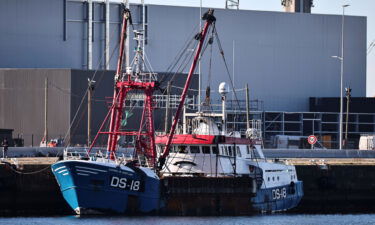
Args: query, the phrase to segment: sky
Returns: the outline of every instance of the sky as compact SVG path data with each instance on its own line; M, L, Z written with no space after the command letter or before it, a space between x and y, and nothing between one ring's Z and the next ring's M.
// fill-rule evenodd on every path
M312 13L323 14L335 14L342 15L342 5L347 4L351 5L345 9L345 15L363 16L367 16L367 48L375 39L375 0L314 0L314 6L312 9ZM202 7L224 8L226 0L144 0L146 4L174 5L185 6L192 6L199 7L202 2ZM281 0L240 0L239 9L270 11L283 11L281 4ZM367 56L367 88L366 86L367 97L375 97L375 48ZM141 0L130 0L131 3L139 3Z

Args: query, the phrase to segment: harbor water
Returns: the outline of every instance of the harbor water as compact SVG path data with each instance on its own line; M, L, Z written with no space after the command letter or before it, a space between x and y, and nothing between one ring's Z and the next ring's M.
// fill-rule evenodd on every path
M74 216L52 217L18 217L0 218L0 225L7 225L58 225L117 225L124 224L129 225L133 224L138 225L150 224L155 225L172 225L176 224L183 225L206 225L210 224L221 225L233 225L231 224L248 225L312 225L318 224L341 225L369 225L375 224L375 214L366 214L344 215L337 214L333 215L329 215L317 214L313 215L301 214L275 214L271 215L263 215L247 217L155 217L151 216L143 217L86 217Z

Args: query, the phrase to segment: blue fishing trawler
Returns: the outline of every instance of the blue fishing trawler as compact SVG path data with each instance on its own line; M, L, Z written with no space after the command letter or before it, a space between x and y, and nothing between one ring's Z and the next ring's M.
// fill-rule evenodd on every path
M156 156L154 140L154 133L152 108L153 104L153 92L157 86L154 74L141 71L139 64L134 64L123 72L122 66L124 57L124 48L128 23L131 23L131 15L129 9L124 9L117 70L114 79L115 83L113 101L107 115L89 149L84 149L84 152L77 153L77 149L72 150L66 149L64 155L64 160L56 163L52 167L52 171L55 176L65 200L77 214L108 213L123 213L127 212L138 213L145 213L158 210L160 197L159 184L159 178L155 171L155 160ZM148 112L142 116L139 129L135 131L123 131L120 126L123 120L126 96L133 91L142 91L146 97L144 110ZM133 148L134 155L127 157L117 155L119 136L129 136L136 137L136 144ZM100 135L108 135L105 155L101 154L100 150L93 148ZM141 33L134 31L138 46L134 62L140 63L142 59ZM105 124L109 127L109 131L102 131ZM142 156L144 161L137 160Z
M122 213L129 212L134 213L141 212L145 213L154 211L159 208L160 191L159 188L159 178L152 169L144 167L138 167L114 163L106 159L93 161L93 160L72 159L58 162L52 166L52 170L58 182L64 198L72 209L78 214L116 213Z
M133 67L127 67L124 73L122 67L127 26L131 21L130 11L125 8L123 16L121 36L117 69L115 76L115 85L112 104L108 113L89 149L85 149L81 153L76 149L66 149L63 160L52 165L52 171L55 176L65 199L72 209L78 214L107 213L148 213L159 210L162 204L160 197L160 182L157 172L157 155L155 141L155 135L153 115L154 104L153 99L153 92L159 89L155 73L142 71L140 64L144 59L141 45L142 41L142 32L134 31L137 47ZM133 91L138 95L140 91L145 96L142 117L137 131L130 131L121 129L123 119L125 115L125 101L128 94ZM189 73L185 88L188 86L193 73L209 27L214 20L213 10L209 10L204 16L206 24L197 37L198 45L196 56ZM132 157L118 155L118 141L121 136L132 136L135 141ZM93 148L100 135L108 135L106 154L102 154L99 148ZM186 96L186 92L181 97L183 103ZM109 128L108 132L103 130L106 124Z

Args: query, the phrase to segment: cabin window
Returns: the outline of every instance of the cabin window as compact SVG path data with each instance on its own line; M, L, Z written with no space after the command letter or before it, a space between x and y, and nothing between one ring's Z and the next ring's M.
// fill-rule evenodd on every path
M239 146L236 146L237 151L237 155L238 157L242 157L241 153L240 148Z
M225 153L224 146L222 146L220 147L221 151L221 155L225 155Z
M270 181L270 177L268 177L268 181Z
M200 149L199 146L190 146L190 152L193 153L200 153Z
M202 146L202 150L203 154L210 154L210 147L208 146Z
M187 152L187 147L185 146L178 146L177 151L178 153L182 153L186 154Z
M176 152L177 146L171 146L170 149L171 154L172 153L176 153L177 151Z
M225 150L225 154L223 155L229 155L228 152L228 147L226 146L224 146Z
M277 180L279 181L279 176L277 176Z
M162 153L165 146L163 145L157 145L157 151L161 154Z
M228 146L228 152L229 154L227 155L232 156L233 155L232 148L231 146Z
M275 177L272 177L272 180L275 181Z
M250 149L248 145L246 147L247 154L250 154Z
M218 148L216 146L212 146L212 153L214 154L218 154Z

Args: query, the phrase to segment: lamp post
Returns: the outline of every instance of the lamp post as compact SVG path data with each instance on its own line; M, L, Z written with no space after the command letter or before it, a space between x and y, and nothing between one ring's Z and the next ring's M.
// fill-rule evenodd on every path
M201 55L199 55L198 68L198 112L201 112L201 90L202 86L201 71ZM202 14L202 1L204 0L200 0L199 13L199 30L203 29L202 28L202 18L201 20Z
M344 65L344 26L345 12L345 8L351 5L347 4L346 5L342 5L342 20L341 39L341 57L337 56L332 56L332 58L336 58L340 60L341 64L341 68L340 85L340 105L339 124L339 147L340 151L342 149L343 131L343 85Z
M339 120L339 149L342 150L342 144L343 136L342 138L343 126L343 90L343 58L338 56L330 56L333 58L339 59L341 63L341 67L340 84L340 103Z
M92 94L94 90L96 81L92 80L93 79L88 78L88 105L87 103L88 110L88 114L87 133L87 146L90 147L91 143L91 110L92 98Z
M347 150L348 146L348 130L349 114L349 106L351 94L351 90L353 90L349 87L347 87L345 88L346 98L347 103L346 106L346 120L345 137L345 146L344 146Z

